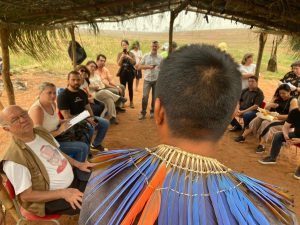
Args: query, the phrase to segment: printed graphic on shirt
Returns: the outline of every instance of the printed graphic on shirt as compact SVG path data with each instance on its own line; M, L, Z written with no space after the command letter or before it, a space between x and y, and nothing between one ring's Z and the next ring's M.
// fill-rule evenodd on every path
M73 101L76 102L74 103L79 102L84 100L79 97L75 97L77 98Z
M50 145L43 145L40 150L40 155L45 159L52 165L57 167L56 171L57 173L58 174L62 172L63 172L67 165L67 160L62 158L62 157L59 153L57 149L54 148Z

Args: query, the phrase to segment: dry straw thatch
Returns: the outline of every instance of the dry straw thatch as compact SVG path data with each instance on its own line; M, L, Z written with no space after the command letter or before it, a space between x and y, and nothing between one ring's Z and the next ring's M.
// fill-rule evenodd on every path
M236 21L253 26L271 30L277 30L280 32L291 35L300 35L300 7L299 0L88 0L12 0L10 1L0 1L0 27L8 28L9 32L9 46L11 50L16 51L22 50L36 58L41 59L44 53L49 54L58 39L66 36L65 28L73 24L90 23L96 31L97 29L96 22L115 22L137 17L174 10L181 5L185 5L183 10L192 11L230 19Z

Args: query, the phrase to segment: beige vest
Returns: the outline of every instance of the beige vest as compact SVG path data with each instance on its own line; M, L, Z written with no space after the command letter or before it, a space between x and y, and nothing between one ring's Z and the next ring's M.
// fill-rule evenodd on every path
M49 179L48 174L44 166L40 160L30 148L23 142L15 138L13 138L4 156L0 161L12 161L16 163L20 164L26 167L29 171L31 175L32 189L38 191L49 191ZM45 216L45 203L41 203L23 202L18 198L19 202L21 203L22 207L36 215L41 216ZM43 128L39 127L34 128L34 133L38 135L52 145L58 147L50 133Z

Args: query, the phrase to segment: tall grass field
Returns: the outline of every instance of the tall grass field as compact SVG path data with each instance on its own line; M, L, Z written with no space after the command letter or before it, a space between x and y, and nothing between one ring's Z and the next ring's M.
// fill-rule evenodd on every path
M88 60L95 60L97 54L101 53L106 55L108 64L115 64L117 55L121 51L120 42L123 39L127 39L131 42L137 39L140 43L142 52L146 53L150 51L150 45L152 40L158 40L162 44L168 41L168 33L162 33L131 32L123 31L101 31L95 35L91 32L83 30L76 30L76 39L85 49L88 57L84 63ZM234 58L239 63L245 53L250 52L255 53L255 62L258 50L258 33L252 31L247 29L225 29L223 30L214 30L192 31L174 33L174 40L180 46L192 43L203 43L217 45L221 42L226 42L228 46L228 51ZM23 53L15 54L11 52L11 68L12 72L21 75L24 70L31 69L42 71L46 71L57 74L65 74L72 69L72 64L67 52L69 40L61 41L60 48L55 50L55 54L47 57L40 62ZM277 56L278 72L274 73L266 71L274 37L273 35L269 35L264 51L261 69L262 76L266 79L276 79L281 78L284 74L290 70L291 63L296 60L289 46L287 38L282 42L278 49Z

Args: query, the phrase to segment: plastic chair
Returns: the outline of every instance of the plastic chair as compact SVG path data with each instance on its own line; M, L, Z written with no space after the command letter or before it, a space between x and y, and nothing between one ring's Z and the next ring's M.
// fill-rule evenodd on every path
M14 188L10 181L7 179L5 179L4 184L9 195L13 203L19 218L18 222L17 220L17 225L19 225L24 221L47 221L52 222L58 225L60 225L58 219L62 216L58 214L46 215L43 217L36 216L36 215L24 209L18 202L16 197Z

